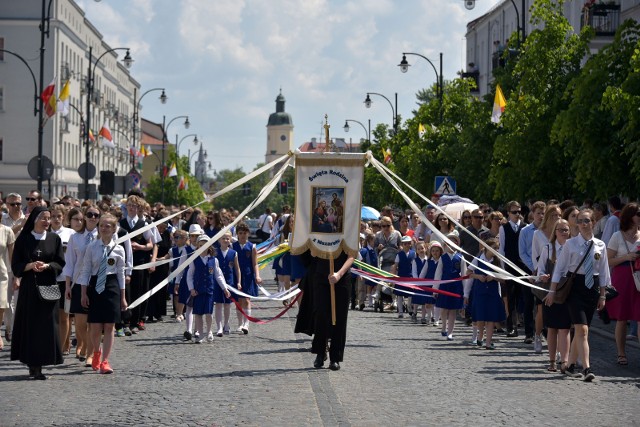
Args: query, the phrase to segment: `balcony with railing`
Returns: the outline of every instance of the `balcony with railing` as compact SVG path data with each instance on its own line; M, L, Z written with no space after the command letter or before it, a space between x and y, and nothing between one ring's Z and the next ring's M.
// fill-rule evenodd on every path
M600 3L595 3L589 0L582 10L581 22L582 24L581 28L588 26L592 27L595 31L595 36L613 36L620 24L620 5L612 3L608 4Z

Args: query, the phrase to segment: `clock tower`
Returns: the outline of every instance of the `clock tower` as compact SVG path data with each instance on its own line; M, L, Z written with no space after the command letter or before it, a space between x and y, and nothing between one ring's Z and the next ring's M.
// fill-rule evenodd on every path
M267 151L265 157L265 162L268 163L286 154L293 149L293 122L291 116L285 110L285 100L281 90L276 99L276 111L269 116L267 127Z

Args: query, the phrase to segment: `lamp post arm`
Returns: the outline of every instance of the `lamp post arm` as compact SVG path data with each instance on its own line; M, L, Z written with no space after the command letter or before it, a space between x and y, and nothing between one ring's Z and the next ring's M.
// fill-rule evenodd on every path
M364 125L364 124L359 121L351 119L347 119L346 122L353 122L357 123L364 129L365 133L366 136L367 134L367 139L370 143L370 137L369 133Z
M385 95L378 93L372 92L368 92L367 95L373 94L384 98L389 104L392 110L393 118L392 124L393 124L394 131L397 130L397 117L396 110L394 107L392 102Z
M93 68L91 72L90 73L90 79L92 79L93 80L95 72L96 69L102 58L106 55L113 52L120 50L129 50L129 48L123 47L119 47L117 48L113 48L106 51L98 57L96 61L93 64ZM90 68L91 66L92 65L90 61Z
M426 60L432 67L436 76L437 82L439 79L439 74L435 66L431 60L425 56L421 54L417 53L409 52L403 52L403 55L411 55L418 56Z
M18 54L8 50L4 49L0 49L0 52L4 52L12 55L19 59L28 69L32 77L34 86L34 117L38 112L38 102L37 102L39 98L37 81L32 69L22 56Z

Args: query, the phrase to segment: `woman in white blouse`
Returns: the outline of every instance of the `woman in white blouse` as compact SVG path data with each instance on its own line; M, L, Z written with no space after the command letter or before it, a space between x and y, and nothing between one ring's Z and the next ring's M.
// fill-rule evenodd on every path
M589 209L582 209L577 216L577 222L579 229L579 234L567 241L558 259L552 278L550 293L554 295L561 277L576 272L567 302L575 334L574 340L569 358L569 365L565 372L571 376L580 377L587 382L592 381L595 377L591 370L590 365L588 337L589 326L596 308L601 311L605 305L605 287L610 284L610 276L605 243L593 236L593 211ZM579 356L582 360L583 370L582 374L575 373L575 365Z

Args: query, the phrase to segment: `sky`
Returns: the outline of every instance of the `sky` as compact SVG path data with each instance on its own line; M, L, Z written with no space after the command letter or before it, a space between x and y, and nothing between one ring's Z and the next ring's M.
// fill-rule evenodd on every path
M457 71L465 68L465 24L490 10L499 0L477 0L474 10L466 10L462 0L103 0L76 0L87 16L111 47L129 47L135 61L130 72L141 85L140 94L154 87L164 87L169 100L164 106L158 100L159 93L149 93L143 100L141 114L146 119L161 123L163 115L169 119L182 115L189 115L191 126L187 131L176 119L168 130L169 141L195 132L203 143L213 170L242 168L247 173L264 160L266 149L266 126L269 115L275 111L275 99L281 89L286 101L285 110L292 115L294 127L294 148L313 138L322 138L324 114L328 115L331 137L358 140L367 134L357 123L351 123L348 134L342 129L346 119L361 121L366 126L370 118L372 130L378 123L392 124L393 110L384 98L372 95L373 106L367 110L363 102L368 92L379 92L392 101L398 93L398 113L406 120L416 106L416 92L436 82L436 75L427 61L415 56L409 56L410 69L405 75L398 67L403 52L416 52L428 57L439 70L439 52L443 53L443 79L454 79ZM181 154L195 148L188 137L180 146Z

